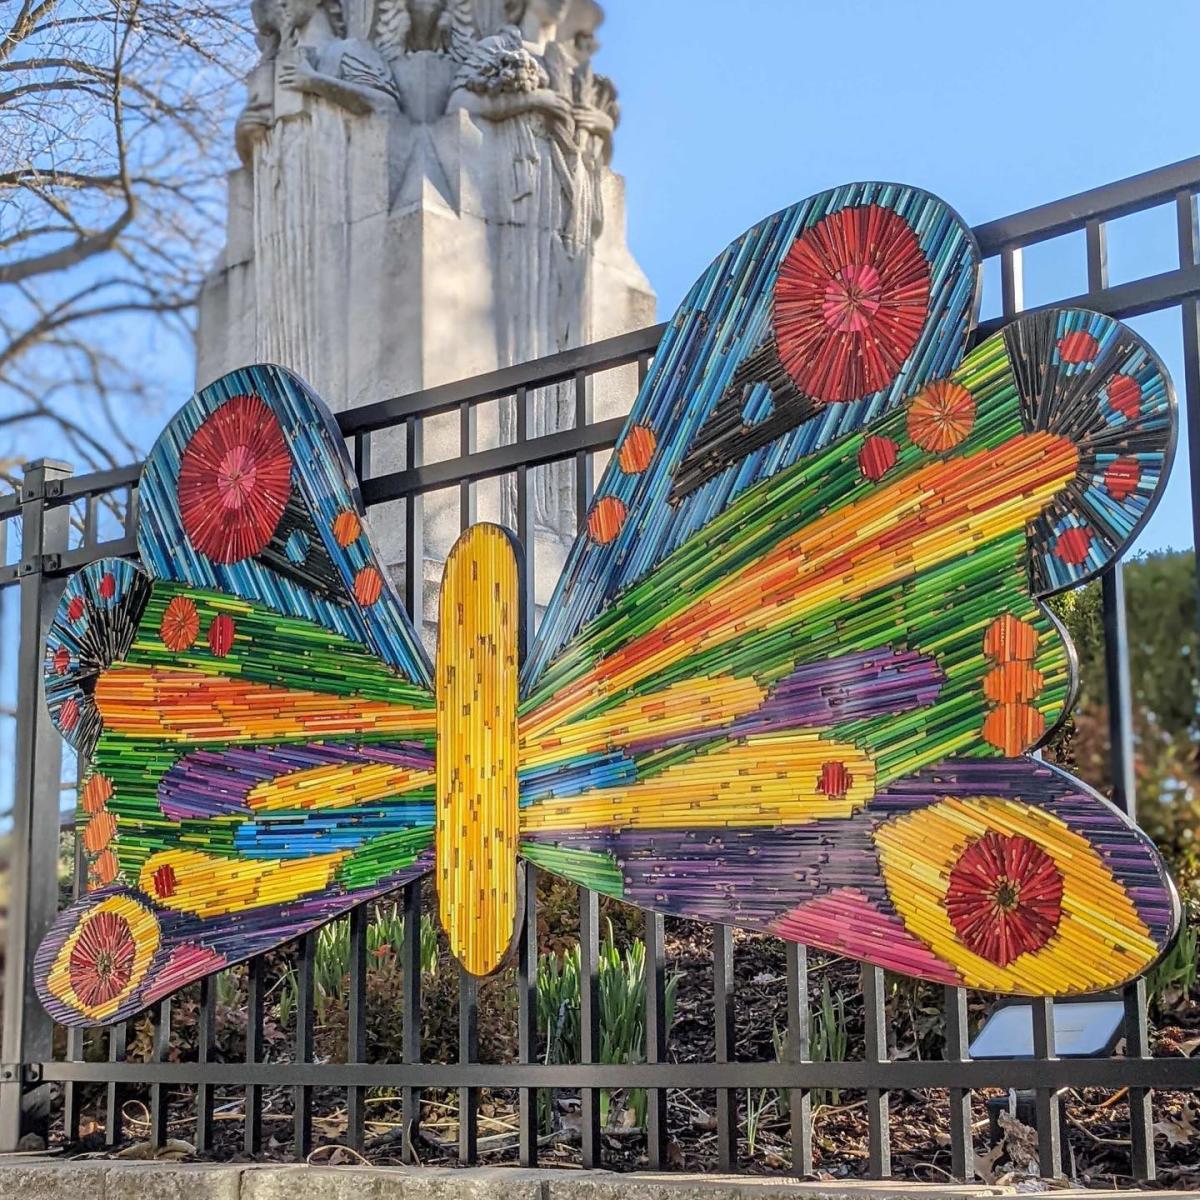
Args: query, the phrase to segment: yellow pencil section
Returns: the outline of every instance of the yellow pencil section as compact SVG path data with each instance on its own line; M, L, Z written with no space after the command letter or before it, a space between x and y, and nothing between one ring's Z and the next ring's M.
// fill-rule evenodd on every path
M447 559L440 600L437 663L437 801L435 854L440 919L455 957L473 975L487 975L500 966L513 939L518 913L517 876L518 802L517 685L519 661L520 599L517 559L507 534L497 525L480 524L463 533Z
M546 800L522 810L522 832L628 829L689 829L723 825L745 827L800 825L818 820L847 818L874 797L875 769L872 760L854 745L826 740L813 731L790 731L779 733L751 735L695 756L627 786L595 789L559 800Z
M139 888L164 907L203 918L210 918L270 905L289 903L323 890L329 886L337 869L348 856L346 851L295 859L275 859L229 858L188 849L173 849L150 855L139 872Z
M526 769L543 767L559 760L719 729L756 711L766 700L767 689L751 679L724 674L675 682L646 696L638 695L591 718L562 723L544 720L540 709L520 724L521 764Z
M246 798L247 805L256 812L345 809L399 796L433 785L434 777L432 770L363 761L359 762L324 764L291 772L259 783L252 788Z

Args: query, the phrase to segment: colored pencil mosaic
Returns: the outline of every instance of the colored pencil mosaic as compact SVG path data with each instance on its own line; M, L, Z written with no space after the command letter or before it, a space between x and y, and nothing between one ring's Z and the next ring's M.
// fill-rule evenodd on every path
M1117 986L1146 970L1174 936L1176 895L1151 842L1106 800L1029 753L1067 713L1072 697L1072 651L1041 599L1094 577L1134 539L1162 490L1174 445L1174 402L1164 367L1137 335L1109 317L1073 309L1031 313L970 348L980 264L971 233L943 202L913 187L862 184L833 189L765 219L733 242L703 273L670 324L534 640L522 662L518 547L495 525L470 528L451 552L442 589L437 664L429 663L372 547L344 445L321 402L289 372L264 365L232 373L195 395L166 427L145 464L138 520L140 563L95 562L70 580L46 645L46 687L54 722L85 759L78 820L90 890L60 916L36 953L37 988L54 1018L71 1025L115 1022L200 977L278 945L427 872L436 878L440 917L457 958L476 975L501 965L519 929L518 858L645 908L771 933L929 980L1018 994L1063 995Z

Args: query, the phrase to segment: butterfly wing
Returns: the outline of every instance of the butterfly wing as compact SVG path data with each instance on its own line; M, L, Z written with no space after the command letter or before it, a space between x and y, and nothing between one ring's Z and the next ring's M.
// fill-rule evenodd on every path
M80 793L79 834L88 874L88 894L61 913L37 952L35 975L44 1004L63 1023L92 1024L120 1020L192 980L280 944L428 871L432 863L434 705L424 651L365 534L363 510L343 445L325 408L299 380L276 367L234 372L196 395L170 422L147 460L140 487L138 538L143 567L112 560L91 564L69 581L47 641L45 672L52 719L88 763Z
M898 385L898 404L860 429L791 455L780 447L823 418L820 408L761 448L749 431L718 425L723 389L679 385L669 373L647 381L591 514L630 486L621 457L633 437L667 450L666 466L649 464L652 547L644 560L633 537L610 563L600 538L573 552L558 603L592 614L577 625L552 611L551 645L565 626L574 632L526 681L522 726L523 850L541 865L649 908L768 931L930 979L1019 993L1060 994L1114 985L1146 969L1173 935L1176 899L1154 848L1116 809L1066 775L1024 756L1067 710L1072 683L1069 646L1036 598L1097 572L1135 535L1162 486L1172 441L1172 400L1163 367L1133 333L1105 317L1074 311L1028 317L978 347L956 370ZM676 533L710 489L719 500L700 526ZM742 435L748 456L725 467L717 449ZM674 420L694 430L693 441L674 442ZM643 527L634 501L621 528ZM752 482L730 482L744 468Z
M574 544L525 663L522 688L527 694L558 652L624 588L634 583L753 484L818 451L900 403L914 389L949 374L960 360L978 309L979 253L969 228L945 202L917 187L863 182L824 192L766 218L732 242L699 278L670 322L589 516L587 534Z

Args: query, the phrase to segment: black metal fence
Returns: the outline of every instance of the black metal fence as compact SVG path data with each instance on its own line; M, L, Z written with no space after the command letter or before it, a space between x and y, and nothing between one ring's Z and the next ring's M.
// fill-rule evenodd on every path
M883 971L862 968L866 1056L860 1061L811 1061L806 950L788 946L785 1062L738 1062L734 1050L734 941L726 926L711 930L715 1062L672 1062L663 917L646 913L645 1062L601 1064L598 998L599 898L580 889L580 1040L578 1065L548 1065L538 1060L536 1019L537 893L528 867L524 929L517 956L517 1062L478 1062L478 993L469 977L459 976L457 1062L423 1062L421 1053L420 882L403 889L402 1045L398 1060L366 1062L367 914L362 908L350 918L345 1062L314 1061L314 935L302 939L296 956L297 1002L291 1061L264 1061L265 973L261 958L248 964L245 1062L216 1062L217 984L201 984L194 1061L170 1061L172 1000L157 1003L146 1061L126 1061L130 1029L55 1035L30 986L30 955L57 908L62 746L46 715L40 680L43 637L67 574L99 556L133 555L139 465L75 478L67 466L46 460L28 466L20 494L0 499L0 588L16 588L19 626L14 782L0 1085L0 1150L12 1150L50 1087L61 1088L66 1137L76 1137L85 1100L104 1109L107 1142L120 1142L123 1090L146 1088L152 1141L168 1136L168 1098L184 1089L195 1095L193 1142L202 1150L213 1145L216 1091L244 1095L244 1149L262 1149L264 1091L292 1089L294 1152L303 1159L313 1146L313 1089L345 1089L349 1145L362 1147L368 1089L399 1091L405 1159L413 1158L422 1088L458 1091L458 1160L477 1162L480 1090L516 1090L521 1165L537 1164L539 1090L578 1090L583 1166L601 1166L600 1091L634 1087L647 1089L646 1147L651 1168L668 1165L667 1098L673 1088L715 1091L717 1164L727 1170L739 1166L738 1092L777 1088L789 1094L792 1168L801 1174L813 1170L811 1091L818 1088L865 1092L870 1134L867 1174L890 1175L889 1094L902 1089L946 1089L951 1174L964 1180L973 1177L972 1093L983 1088L1029 1089L1034 1095L1042 1174L1061 1174L1060 1090L1069 1086L1128 1090L1130 1175L1145 1181L1155 1176L1151 1089L1200 1089L1200 1058L1150 1058L1144 982L1126 989L1124 1057L1056 1059L1053 1002L1033 1003L1034 1057L973 1062L968 1055L967 993L945 989L943 1057L937 1061L889 1060ZM339 414L370 506L403 501L405 561L423 562L422 498L456 496L463 528L474 519L478 490L499 477L514 484L517 534L530 543L534 471L550 463L573 462L577 521L588 505L597 456L613 447L622 419L591 419L596 381L641 382L664 327L657 326L533 362ZM1022 250L1082 230L1087 290L1053 298L1123 318L1178 308L1183 326L1182 418L1190 430L1190 463L1193 528L1200 528L1200 239L1197 223L1200 157L979 226L975 231L986 259L999 264L1002 313L978 329L985 337L1023 307ZM1102 580L1115 801L1134 811L1133 749L1122 576L1118 567ZM1160 207L1175 220L1179 263L1171 269L1113 285L1107 279L1106 228L1123 217ZM534 438L527 431L531 394L549 386L574 388L575 428ZM516 401L516 438L510 443L477 450L474 419L484 404ZM423 461L424 422L458 414L460 455L440 462ZM400 470L371 475L372 445L384 438L403 441ZM421 613L425 572L409 569L404 584L409 612Z

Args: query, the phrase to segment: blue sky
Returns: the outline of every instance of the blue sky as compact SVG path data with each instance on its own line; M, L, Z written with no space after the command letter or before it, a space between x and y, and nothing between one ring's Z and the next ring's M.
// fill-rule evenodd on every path
M1188 0L1094 0L1086 5L1055 0L1010 0L990 5L944 0L603 0L607 15L596 63L618 86L623 114L613 165L627 177L629 238L632 248L658 292L661 318L667 317L708 260L729 240L765 214L829 186L862 178L916 183L944 197L974 224L1200 153L1195 73L1200 7ZM1114 281L1174 268L1174 209L1166 208L1118 222L1109 232L1110 273ZM1084 240L1080 233L1026 253L1026 298L1029 305L1084 291ZM1144 549L1191 546L1185 442L1181 444L1168 492L1138 545ZM1182 383L1180 320L1175 312L1134 321ZM985 279L984 313L994 312L999 290L991 276Z

